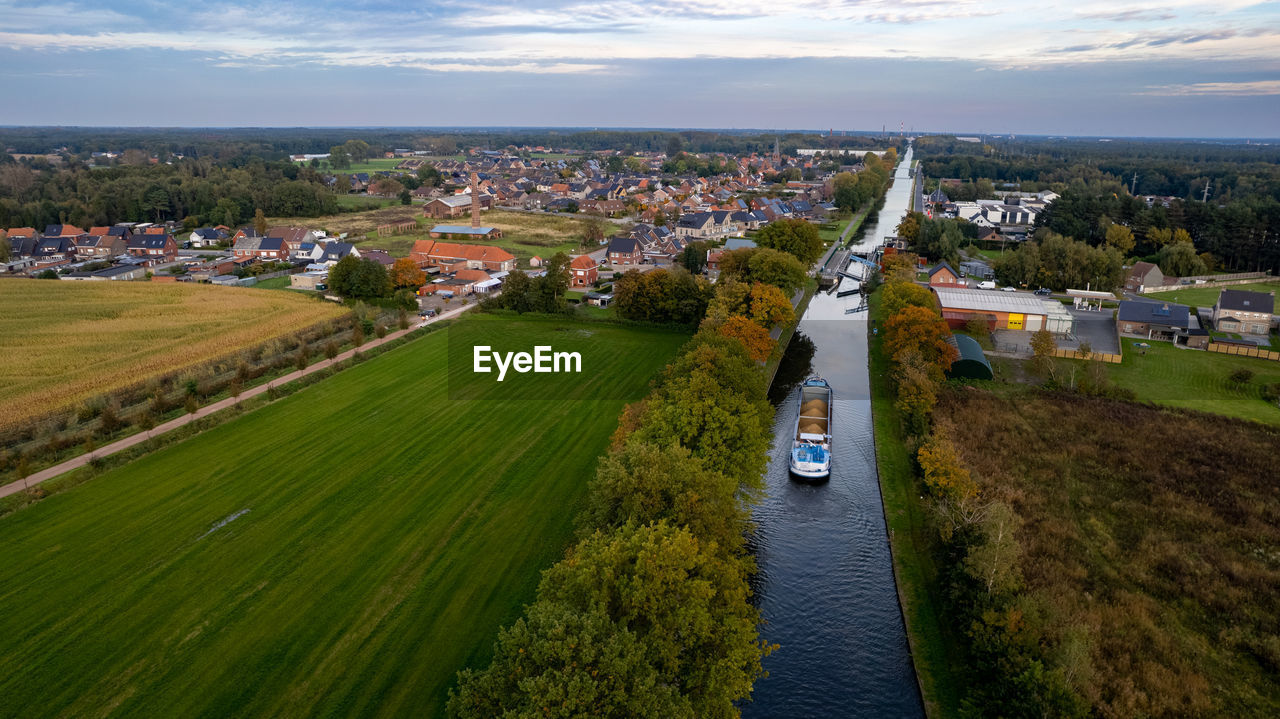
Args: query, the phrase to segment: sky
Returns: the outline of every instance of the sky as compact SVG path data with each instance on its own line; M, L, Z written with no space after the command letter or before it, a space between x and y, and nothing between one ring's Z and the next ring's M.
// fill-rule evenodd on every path
M1041 0L1034 2L999 0L625 0L384 2L377 0L170 3L153 0L0 1L0 125L195 126L499 126L654 127L874 130L884 127L936 131L1071 135L1280 138L1280 0Z

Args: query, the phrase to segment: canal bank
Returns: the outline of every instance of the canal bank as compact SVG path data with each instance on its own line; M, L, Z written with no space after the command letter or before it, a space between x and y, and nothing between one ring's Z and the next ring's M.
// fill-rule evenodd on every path
M765 481L765 495L752 512L757 529L752 545L760 568L754 584L765 625L761 635L780 648L764 662L770 676L757 682L753 701L742 708L746 717L924 716L896 586L876 463L868 366L868 320L866 312L846 313L860 298L837 296L835 292L815 294L801 320L777 376L770 398L776 403L775 440ZM819 485L801 484L790 479L787 461L797 414L795 382L812 373L823 377L834 387L831 479ZM874 227L869 227L863 242L880 242L879 228L890 222L893 228L905 210L911 184L906 178L911 154L906 154Z

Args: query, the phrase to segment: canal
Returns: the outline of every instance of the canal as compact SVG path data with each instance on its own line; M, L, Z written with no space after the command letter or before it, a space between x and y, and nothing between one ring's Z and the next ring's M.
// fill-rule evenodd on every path
M856 295L838 299L834 292L815 296L801 322L770 392L778 410L765 495L752 512L756 527L754 547L759 569L754 585L764 621L763 637L781 646L764 663L769 676L756 683L753 701L742 706L745 717L923 717L923 712L896 592L876 470L871 420L867 362L867 313L845 313L860 303ZM788 476L787 459L798 412L796 383L814 374L825 377L836 392L833 410L833 471L828 482L817 485L799 484ZM907 206L913 182L907 175L912 153L908 150L887 196L885 206L857 249L877 245L883 234L891 234Z

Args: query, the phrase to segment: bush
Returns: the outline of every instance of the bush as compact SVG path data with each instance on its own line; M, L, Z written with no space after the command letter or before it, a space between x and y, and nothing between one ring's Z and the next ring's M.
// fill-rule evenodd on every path
M1254 373L1251 369L1241 367L1234 370L1228 375L1228 383L1235 388L1240 388L1247 384L1253 379Z

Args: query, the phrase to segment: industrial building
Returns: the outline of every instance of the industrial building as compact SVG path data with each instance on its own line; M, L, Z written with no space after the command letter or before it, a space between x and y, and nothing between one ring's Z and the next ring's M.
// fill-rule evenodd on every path
M1056 334L1071 334L1074 324L1073 316L1058 302L1053 300L1043 300L1029 293L933 287L943 317L952 328L961 328L970 320L976 317L987 319L989 330L1001 329L1035 331L1045 329Z

